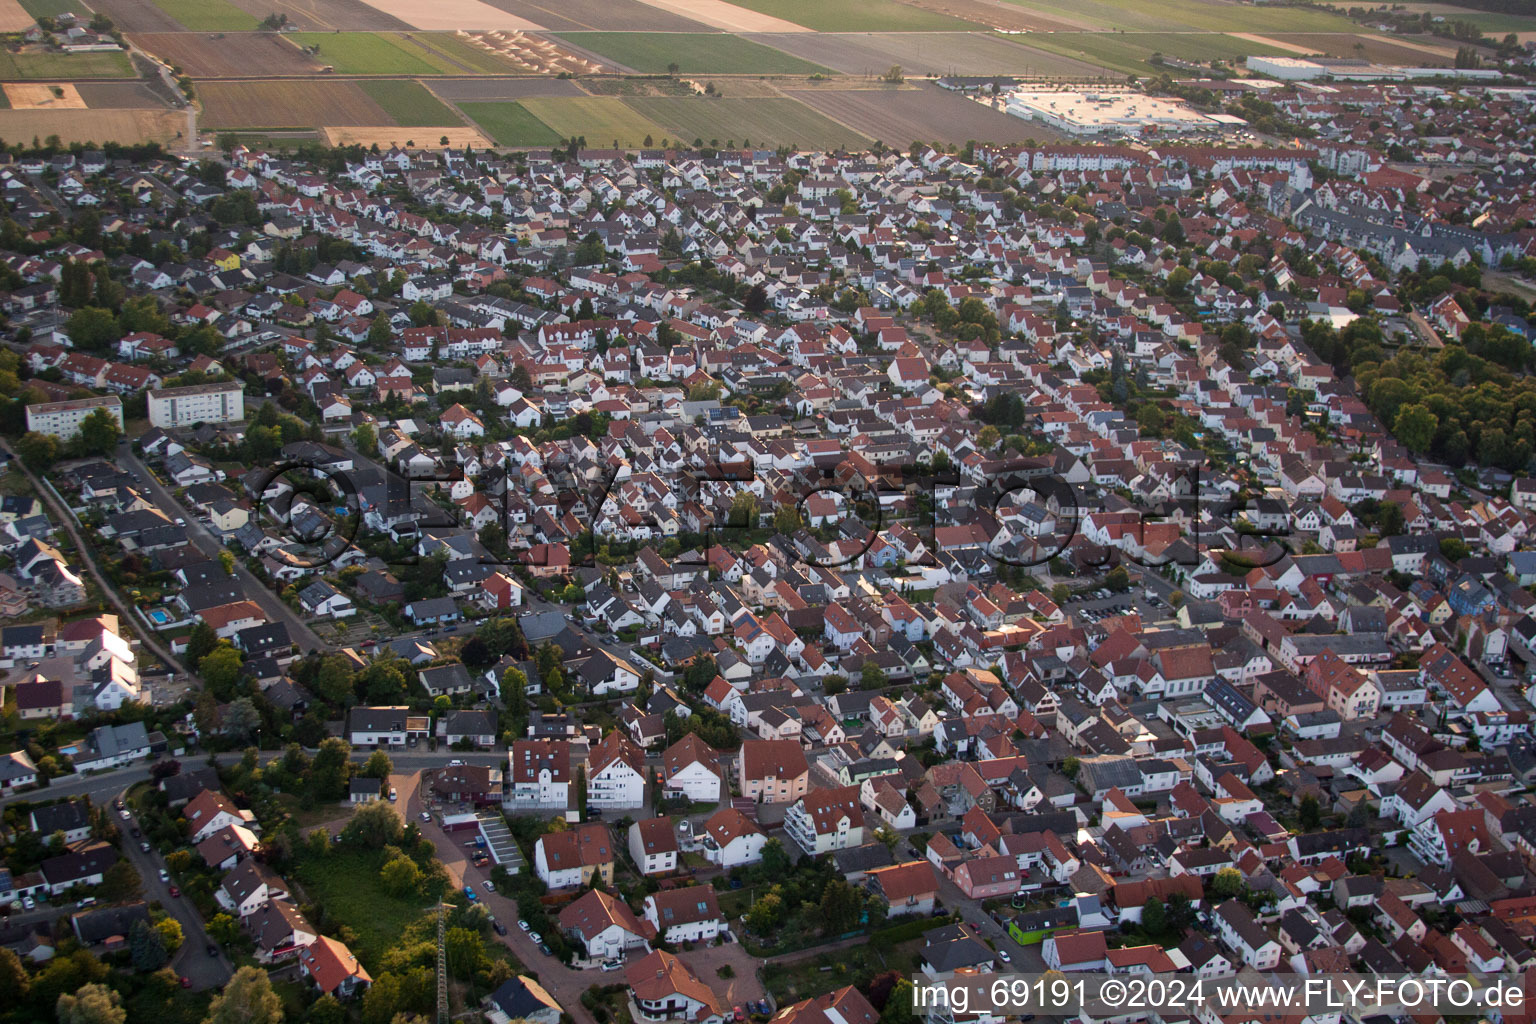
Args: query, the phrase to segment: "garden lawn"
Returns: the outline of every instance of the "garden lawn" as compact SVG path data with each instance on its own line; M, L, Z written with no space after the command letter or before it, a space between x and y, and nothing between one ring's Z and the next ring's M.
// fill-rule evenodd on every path
M323 907L329 919L352 928L357 937L355 950L365 966L376 964L380 956L397 942L408 926L429 912L442 887L438 884L401 899L386 893L378 876L385 862L383 849L362 849L345 844L335 844L324 857L303 856L293 869L294 878L302 884L308 899Z
M361 89L402 126L445 126L459 123L459 119L452 110L417 81L396 79L382 79L358 83Z
M895 970L904 975L913 974L917 970L919 939L899 944L882 953L869 945L858 945L788 962L771 962L761 973L764 984L778 1006L785 1006L803 999L850 985L860 986L886 971Z
M154 0L155 5L182 24L187 30L201 32L234 32L255 30L259 23L257 18L223 0Z
M669 72L674 63L683 74L735 73L746 74L832 74L829 69L764 45L729 34L701 33L575 32L561 34L561 38L636 71L657 74Z
M314 56L321 64L333 66L338 74L391 74L432 75L443 73L442 58L431 59L425 51L407 42L385 34L358 32L324 33L289 33L287 37L301 47L319 46L319 52Z

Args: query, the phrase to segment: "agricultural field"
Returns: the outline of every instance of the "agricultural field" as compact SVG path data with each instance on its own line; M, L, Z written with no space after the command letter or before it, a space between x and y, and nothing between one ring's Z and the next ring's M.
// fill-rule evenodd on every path
M362 81L358 86L383 109L396 124L403 126L453 125L460 121L451 109L430 92L419 82L401 79Z
M146 82L82 82L76 84L76 89L89 108L98 109L165 109L166 103Z
M62 144L102 144L108 142L136 144L148 141L168 142L186 129L188 121L184 114L162 110L35 110L0 110L0 141L20 142L57 136Z
M28 80L67 81L96 78L132 78L134 74L127 53L120 51L68 54L49 52L28 52L16 53L0 50L0 80Z
M537 23L510 13L505 10L477 0L365 0L366 4L387 16L403 21L415 29L429 31L487 30L491 29L533 31L543 27Z
M532 97L578 97L586 95L575 81L549 78L447 78L430 82L430 91L444 100L455 103L462 101L512 101Z
M697 32L710 31L710 27L700 22L636 0L486 0L493 6L536 23L553 32L582 31L634 31Z
M220 37L190 33L160 33L132 34L131 40L146 51L155 55L195 79L232 77L310 75L317 72L322 63L306 55L296 46L279 34L261 32L224 35Z
M624 101L647 119L661 126L666 137L686 142L700 140L707 145L773 146L790 145L805 149L866 148L871 140L860 133L845 127L792 98L767 99L686 97L640 97Z
M1365 33L1352 35L1327 33L1283 34L1275 37L1278 41L1303 46L1328 56L1365 59L1380 63L1430 67L1451 66L1454 60L1455 44L1446 45L1440 42L1426 43L1396 42L1393 38Z
M1070 31L1083 27L1071 20L1069 11L1064 10L1048 16L1013 5L1002 0L903 0L910 5L929 12L956 18L1000 31L1012 33L1023 32Z
M684 74L803 74L828 73L831 69L738 36L719 33L703 34L592 32L562 34L559 38L635 71L654 74L665 73L674 62Z
M313 56L320 64L334 67L337 74L380 74L435 75L453 69L450 64L404 35L373 33L292 33L285 36L301 47L319 47L319 52Z
M1028 39L1031 43L1050 37L1039 34L1006 38L984 33L895 33L815 33L760 35L751 38L847 74L870 76L883 76L892 65L899 65L905 74L915 76L978 76L995 74L1052 77L1095 77L1103 74L1102 68L1013 41Z
M1428 14L1442 16L1449 20L1457 20L1471 23L1485 33L1500 36L1509 32L1522 33L1536 33L1536 13L1526 15L1479 11L1444 3L1430 3L1409 2L1392 5L1395 13L1414 15ZM1342 10L1352 6L1362 6L1357 2L1345 3L1333 3L1328 5Z
M733 0L737 5L780 18L819 32L852 32L963 31L980 27L974 23L890 0L838 0L834 4L821 0Z
M45 110L86 109L87 103L72 83L45 84L41 83L9 83L2 88L9 108L19 110L41 109Z
M31 14L16 0L0 0L0 32L9 33L25 32L35 24L35 15Z
M466 38L450 33L413 34L411 40L430 51L432 55L427 59L437 59L456 71L467 73L504 74L515 72L519 68L513 62L483 47L476 45Z
M186 30L177 20L151 0L92 0L92 9L103 12L111 18L119 30L127 33L146 32L181 32Z
M156 5L190 31L205 32L237 32L255 30L260 20L224 0L154 0Z
M460 104L460 109L475 122L501 146L538 148L558 145L561 140L560 136L531 113L520 102L469 102Z
M1032 138L1041 142L1056 142L1065 137L1039 124L1029 123L930 84L914 88L845 89L832 87L788 91L790 95L838 122L886 144L905 148L912 141L962 144L967 141L1007 143L1020 143Z
M458 123L449 125L402 127L393 125L377 126L336 126L323 128L322 134L330 146L359 145L366 147L377 145L383 148L394 146L440 146L490 148L493 142L478 129Z
M1031 45L1116 71L1142 76L1166 70L1148 61L1154 53L1184 61L1207 62L1214 60L1239 61L1251 55L1287 55L1293 51L1283 48L1219 33L1054 33L1029 36Z
M1169 3L1164 0L1077 0L1065 7L1056 0L1005 0L1046 17L1067 18L1085 29L1111 31L1179 31L1271 33L1282 32L1348 32L1356 28L1345 16L1320 8L1305 6L1271 8L1218 0L1186 0L1180 3Z
M20 0L20 5L32 18L47 17L55 17L60 14L67 13L83 14L85 10L77 0Z
M356 125L373 126L390 123L390 116L355 82L316 79L305 81L204 82L199 84L199 94L204 107L199 126L212 130L282 129Z
M660 139L669 134L657 124L645 120L621 99L600 97L578 98L531 98L521 102L525 109L561 137L585 136L588 146L595 148L619 147L636 148L645 146L645 138Z
M236 6L261 20L273 13L287 15L291 29L305 31L407 31L413 29L410 24L390 16L359 0L229 0Z

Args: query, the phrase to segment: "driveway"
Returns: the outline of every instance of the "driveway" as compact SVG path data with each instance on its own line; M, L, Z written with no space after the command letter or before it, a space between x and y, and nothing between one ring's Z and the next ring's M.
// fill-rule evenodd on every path
M177 973L190 979L194 990L220 988L229 981L233 973L232 965L222 951L217 958L207 956L206 947L210 941L198 912L185 896L170 896L168 883L160 882L159 872L165 865L158 852L152 847L148 854L140 850L140 840L132 837L129 830L137 822L117 819L117 823L123 831L123 852L140 875L144 897L148 901L158 901L168 914L181 924L185 942L170 964ZM125 791L118 796L127 796Z

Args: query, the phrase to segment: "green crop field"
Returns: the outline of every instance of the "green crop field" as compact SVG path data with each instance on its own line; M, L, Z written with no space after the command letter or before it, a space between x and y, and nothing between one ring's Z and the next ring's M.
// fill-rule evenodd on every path
M55 17L60 14L67 13L84 14L84 9L77 0L19 0L22 7L35 18L40 17Z
M446 64L443 60L402 38L378 33L352 32L331 33L297 32L286 37L302 47L319 46L319 51L314 58L322 64L333 66L339 74L390 74L433 75L443 73Z
M814 30L826 32L894 31L959 31L982 27L970 22L888 0L730 0L734 5L792 22Z
M223 0L153 0L154 4L191 31L204 32L223 32L248 31L256 29L259 23L257 18Z
M459 104L460 109L500 145L514 147L535 147L556 146L561 140L560 136L526 109L521 102L465 102Z
M729 34L700 33L581 32L560 34L560 38L642 73L665 73L674 62L681 72L687 74L729 73L756 74L797 74L832 73L829 69L770 47Z
M649 136L654 143L669 134L658 125L647 121L621 99L606 97L554 98L538 97L521 100L522 106L562 138L584 136L590 148L607 148L615 145L626 148L642 147Z
M1288 55L1290 51L1218 33L1034 33L1027 37L1029 45L1061 55L1082 59L1115 70L1137 75L1155 74L1165 70L1147 61L1153 53L1185 61L1206 62L1213 60L1237 61L1251 55Z
M1012 4L1057 19L1070 19L1088 29L1100 28L1109 31L1183 31L1264 33L1271 32L1357 32L1359 28L1342 15L1317 7L1264 7L1211 0L1173 4L1162 0L1076 0L1068 6L1053 0L1007 0Z
M870 140L862 134L847 128L795 100L787 98L766 99L686 97L636 97L624 101L647 119L661 126L666 137L686 143L701 140L704 145L774 146L787 145L817 149L866 148Z
M93 78L133 78L133 72L127 53L120 51L79 53L75 54L51 53L25 53L15 54L0 50L0 80L47 80L68 81Z
M360 81L360 88L402 126L445 126L459 123L459 119L452 110L417 81L398 79Z

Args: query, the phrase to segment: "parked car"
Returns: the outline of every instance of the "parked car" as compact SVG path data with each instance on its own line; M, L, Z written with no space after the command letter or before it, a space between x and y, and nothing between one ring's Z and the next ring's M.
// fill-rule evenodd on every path
M612 959L604 961L601 965L602 972L611 972L621 970L624 965L622 960Z
M527 921L520 918L517 922L519 929L526 933L531 931L531 927Z
M464 891L467 900L474 902L478 900L478 897L472 887L466 887Z
M170 897L179 897L180 891L178 887L174 885L170 885L168 890Z
M160 881L165 882L169 882L169 874L167 869L161 868L158 873Z
M539 943L539 949L542 954L546 956L554 956L549 946L543 943Z
M186 976L181 976L179 980L180 986L185 989L189 989L193 986L190 978Z
M424 811L420 813L420 819L425 822L431 822L431 817L430 813Z
M205 948L207 956L211 958L217 958L220 954L218 946L212 943L208 943Z
M482 884L483 889L488 892L495 892L495 887L493 883L490 879L485 879Z
M397 799L397 791L395 787L390 787L388 794L388 800L394 803Z
M143 841L138 845L142 852L148 853L151 849L150 845L147 841Z
M538 945L542 945L543 941L541 935L537 932L530 932L529 937L531 941Z
M493 919L491 922L493 929L498 935L504 936L508 934L508 930L505 925Z

